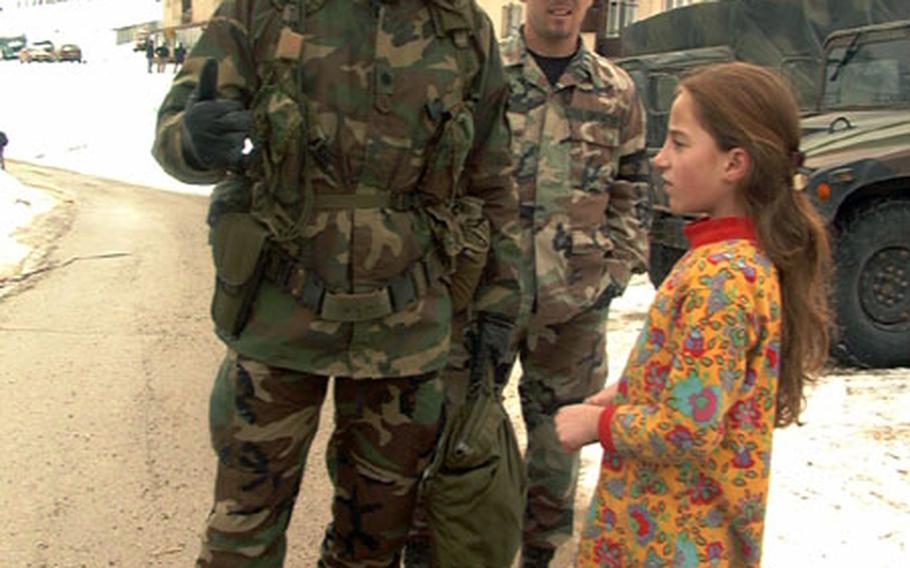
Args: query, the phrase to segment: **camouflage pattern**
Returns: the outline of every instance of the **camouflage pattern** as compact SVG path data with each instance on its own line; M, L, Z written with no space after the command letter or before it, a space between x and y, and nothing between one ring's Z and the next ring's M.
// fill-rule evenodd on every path
M216 183L208 222L217 225L224 211L247 212L269 230L276 246L318 277L327 292L359 299L389 290L389 280L406 274L426 258L440 255L450 268L460 249L453 209L461 196L478 198L492 229L490 260L473 301L477 308L514 321L519 311L517 192L512 178L508 127L504 111L508 93L490 21L472 0L305 0L227 0L222 2L189 56L160 108L154 154L169 174L189 183ZM215 503L206 532L199 565L280 566L284 555L286 530L330 375L335 377L335 429L328 454L335 493L332 522L323 545L321 566L395 566L414 508L416 487L439 433L443 394L438 375L448 356L452 313L450 293L444 277L425 283L415 301L390 314L358 321L329 321L321 308L309 308L268 278L259 284L249 321L237 337L221 335L230 350L212 393L212 438L219 461ZM254 114L254 151L244 175L195 170L184 157L181 118L204 62L211 57L218 63L218 97L241 101Z
M272 367L230 352L220 369L212 395L210 420L213 446L219 457L214 504L208 522L198 566L262 567L282 565L286 547L285 534L302 478L308 450L317 431L320 409L327 391L328 378ZM335 428L326 457L334 488L333 519L322 546L320 566L384 567L396 564L411 520L419 475L427 466L440 429L443 394L438 372L412 377L370 382L341 377L335 380Z
M522 249L531 262L523 266L524 303L514 344L522 367L519 390L529 440L525 457L528 476L528 500L523 529L525 546L553 549L571 537L574 499L580 456L566 454L555 435L553 416L560 405L592 394L602 388L607 376L606 326L610 300L624 290L632 273L644 271L648 243L638 215L645 187L644 116L632 81L622 70L582 45L555 86L551 85L528 51L522 35L501 42L504 66L510 83L509 122L513 132L512 149L521 206ZM446 376L447 390L458 390L449 384L465 374L467 358L454 354Z
M528 327L520 340L519 354L522 372L519 384L522 411L527 433L527 448L525 456L528 479L527 503L522 537L526 545L544 549L557 547L572 537L574 503L580 462L580 452L566 453L556 435L553 418L559 406L587 397L603 388L608 372L606 334L610 297L605 295L598 303L567 321L537 329Z
M392 277L403 274L439 249L449 258L458 253L458 242L453 240L451 203L457 193L480 198L492 229L491 259L475 297L476 307L514 321L519 311L517 199L511 169L505 108L507 92L490 21L472 0L402 0L390 3L361 0L307 0L302 37L288 34L282 18L282 1L228 0L221 4L179 73L160 110L154 155L168 172L187 183L211 183L226 179L223 171L194 171L181 154L181 116L204 60L215 57L219 66L218 96L242 101L256 116L256 144L264 163L253 169L249 199L229 199L233 203L251 202L252 213L270 227L288 253L315 272L328 290L344 294L368 294L382 289ZM249 357L276 366L317 374L365 378L413 376L443 368L448 354L451 302L448 288L440 280L431 283L417 301L390 315L356 322L330 321L298 302L282 288L265 281L260 287L249 322L238 338L221 336L230 347ZM423 206L321 207L311 197L415 196L419 192ZM287 94L288 80L300 76L305 111ZM302 149L298 129L305 126L309 143ZM285 81L276 88L268 79L276 76ZM461 26L471 34L448 33Z
M521 244L524 255L534 261L524 265L523 282L531 293L525 295L524 313L529 311L538 326L566 321L592 306L611 284L614 294L624 290L633 271L644 270L648 243L635 209L645 195L644 115L632 81L625 72L582 45L555 88L551 85L528 52L521 34L504 40L500 46L510 89L508 118L512 133L512 149L521 210Z

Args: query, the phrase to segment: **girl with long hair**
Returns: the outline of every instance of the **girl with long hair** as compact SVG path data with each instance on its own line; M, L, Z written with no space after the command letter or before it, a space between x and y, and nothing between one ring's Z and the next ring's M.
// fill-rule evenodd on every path
M797 106L790 90L776 73L752 64L730 63L708 67L681 81L672 107L666 141L654 161L675 212L707 215L684 228L691 246L659 289L620 380L580 404L563 407L556 416L557 434L568 452L599 439L604 449L600 478L580 544L576 566L759 566L769 481L773 428L797 422L804 398L803 388L826 362L830 328L827 287L831 255L824 226L793 179L802 160Z

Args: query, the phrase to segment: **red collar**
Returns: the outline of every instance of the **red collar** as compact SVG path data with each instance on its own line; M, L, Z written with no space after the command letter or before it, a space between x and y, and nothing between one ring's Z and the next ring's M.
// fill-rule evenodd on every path
M690 243L691 248L720 241L735 239L757 240L753 223L748 217L721 217L719 218L709 218L692 221L684 226L683 231Z

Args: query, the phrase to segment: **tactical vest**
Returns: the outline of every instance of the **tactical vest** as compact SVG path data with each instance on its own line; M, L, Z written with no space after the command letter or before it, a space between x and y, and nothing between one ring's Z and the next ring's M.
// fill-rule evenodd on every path
M313 192L308 167L331 167L327 138L320 130L302 88L304 37L307 17L321 8L325 0L272 1L280 8L283 25L274 60L263 67L261 87L251 105L254 118L257 155L252 161L251 176L255 181L251 209L253 217L268 228L273 243L265 263L264 275L328 321L362 321L383 317L411 306L439 279L448 280L456 312L466 307L472 298L486 260L490 244L489 222L482 216L483 200L463 195L462 169L473 144L473 107L480 98L480 64L482 52L474 32L477 16L473 2L462 0L426 0L437 38L449 38L456 48L455 55L460 75L474 79L465 82L464 103L453 109L431 147L416 192L399 192L330 194ZM316 210L372 208L425 209L437 244L408 270L392 278L386 286L367 293L346 293L328 290L305 260L301 244L302 231ZM268 121L269 113L281 112L282 122Z

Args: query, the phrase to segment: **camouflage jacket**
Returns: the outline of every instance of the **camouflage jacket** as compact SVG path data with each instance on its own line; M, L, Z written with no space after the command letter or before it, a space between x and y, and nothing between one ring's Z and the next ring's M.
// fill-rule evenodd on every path
M444 229L454 193L480 198L492 228L491 257L475 297L475 307L514 320L519 310L517 195L511 172L508 125L504 114L508 91L490 21L472 0L308 0L298 42L283 40L289 29L281 6L292 2L273 0L227 0L222 2L186 61L160 108L154 154L167 172L189 183L214 183L227 178L224 171L196 171L181 152L181 115L205 59L216 58L219 69L218 96L242 101L256 116L258 142L274 160L286 153L293 164L308 156L290 188L266 189L283 170L266 167L261 177L252 176L252 198L243 199L274 232L281 231L281 213L294 212L290 225L299 217L306 195L316 195L316 205L293 240L283 241L290 253L306 263L330 291L353 295L379 290L394 276L405 274L434 251L449 246ZM262 281L248 324L238 338L221 338L239 353L275 365L313 373L357 378L407 376L443 368L448 354L451 303L447 286L434 280L409 307L378 318L352 322L332 320L303 305L269 280ZM293 78L307 105L305 121L299 105L269 82L270 72ZM387 197L412 197L418 192L437 208L392 206ZM339 207L337 202L350 195L378 197L382 205ZM291 143L299 125L306 124L308 145L302 148ZM470 35L449 32L461 20ZM319 199L333 198L336 205L320 209ZM458 50L470 49L474 57L459 59ZM446 137L457 128L456 139Z
M555 86L551 85L528 50L522 34L504 39L499 45L511 91L508 113L512 134L512 150L520 202L523 252L530 260L523 278L528 291L524 296L537 323L553 323L567 320L593 304L611 284L616 294L623 292L632 273L645 271L648 239L636 213L646 193L645 116L631 79L623 70L582 45Z

